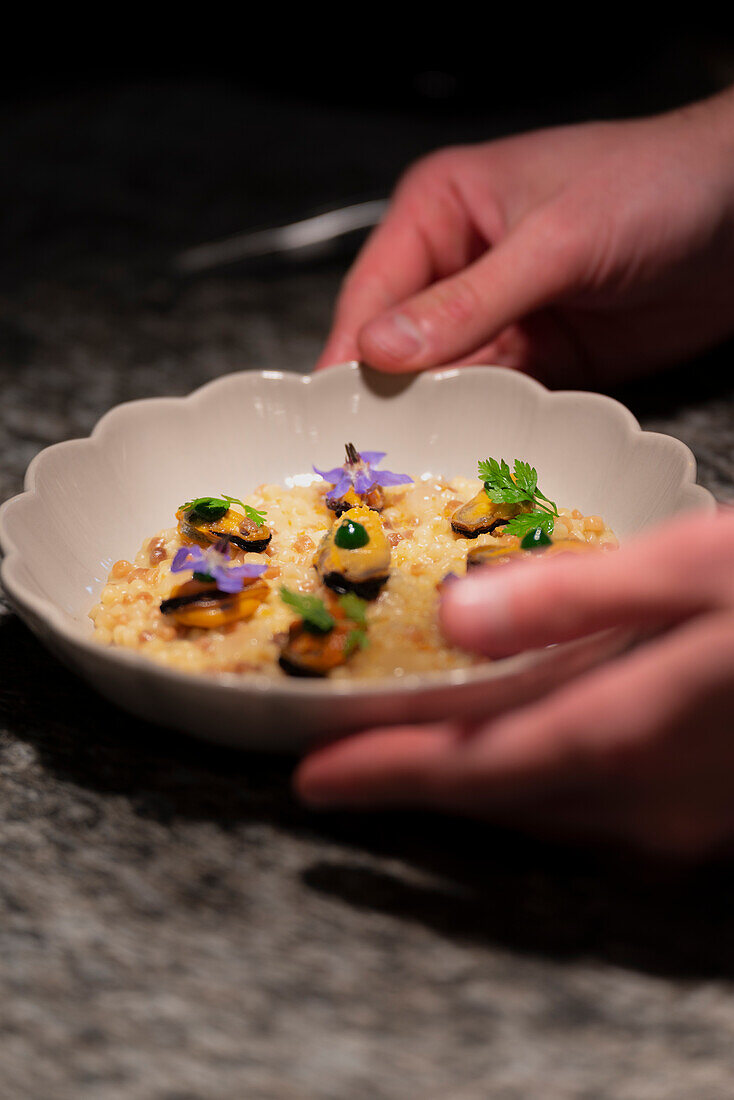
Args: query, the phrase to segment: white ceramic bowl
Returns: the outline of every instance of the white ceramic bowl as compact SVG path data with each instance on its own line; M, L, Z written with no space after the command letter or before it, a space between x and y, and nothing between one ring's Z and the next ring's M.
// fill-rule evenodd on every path
M493 366L431 372L415 377L377 375L348 363L313 376L263 371L228 374L185 398L157 398L122 404L103 417L90 438L52 445L37 456L28 468L25 491L0 508L0 540L5 556L1 575L9 599L27 624L57 656L111 700L140 717L241 746L283 749L303 748L314 737L380 722L430 719L499 710L540 693L610 652L619 642L609 636L556 647L465 670L355 683L186 674L166 669L126 649L103 647L93 641L89 615L115 559L134 557L144 538L168 524L182 498L235 481L243 488L334 465L347 439L364 448L386 450L390 468L446 475L473 474L479 456L523 457L539 469L544 493L565 505L602 515L622 539L678 511L714 508L713 496L695 483L695 461L687 446L668 436L642 431L629 410L609 397L579 392L552 392L521 374Z

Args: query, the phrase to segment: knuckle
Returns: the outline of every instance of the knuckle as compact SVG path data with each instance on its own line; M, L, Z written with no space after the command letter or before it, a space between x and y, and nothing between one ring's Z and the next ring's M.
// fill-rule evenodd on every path
M403 173L399 179L396 189L396 195L402 195L415 188L422 189L432 186L438 181L443 181L454 171L465 155L465 148L461 146L449 146L430 153L413 162Z
M559 201L540 209L528 216L526 228L531 229L540 254L544 257L547 263L556 267L570 277L580 276L584 267L589 239L579 232L579 219L578 212L569 202Z

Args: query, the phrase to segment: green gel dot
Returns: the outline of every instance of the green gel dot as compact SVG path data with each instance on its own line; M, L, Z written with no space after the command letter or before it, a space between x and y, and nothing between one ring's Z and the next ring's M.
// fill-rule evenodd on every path
M535 549L541 547L546 547L552 544L552 540L548 536L541 527L536 527L527 533L521 541L521 545L522 549Z
M335 535L335 545L344 549L355 549L365 546L369 541L369 536L367 530L359 523L349 520L345 520L338 528Z

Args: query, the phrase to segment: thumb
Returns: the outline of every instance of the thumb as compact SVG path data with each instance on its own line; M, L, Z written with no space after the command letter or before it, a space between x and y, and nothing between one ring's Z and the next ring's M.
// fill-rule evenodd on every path
M383 313L362 327L358 335L358 346L362 358L372 366L389 371L412 371L454 361L493 339L508 326L578 288L585 266L585 247L572 222L555 205L540 208L527 216L497 245L458 274L440 281Z
M441 603L441 624L446 637L452 644L493 657L506 656L528 648L566 641L612 627L656 627L678 621L719 604L726 588L724 572L730 573L731 552L734 547L734 520L708 516L698 522L703 543L686 541L686 520L672 523L615 551L521 562L501 568L486 567L447 587ZM707 553L707 570L701 570L701 545L705 546L710 535L716 551Z

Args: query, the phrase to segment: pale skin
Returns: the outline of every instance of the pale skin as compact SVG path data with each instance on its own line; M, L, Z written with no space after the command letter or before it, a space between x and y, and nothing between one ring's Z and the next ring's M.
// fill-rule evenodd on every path
M412 168L398 186L390 210L347 275L319 367L356 357L383 371L408 372L442 364L501 363L559 385L605 385L683 360L734 334L734 88L713 99L657 118L561 128L434 154ZM448 641L493 658L615 626L655 632L645 643L536 701L493 720L364 731L317 751L301 763L295 782L300 797L315 807L421 806L481 816L554 835L611 840L670 855L697 856L734 842L734 513L726 509L714 516L676 521L624 545L619 551L483 570L448 587L442 599L441 622Z

